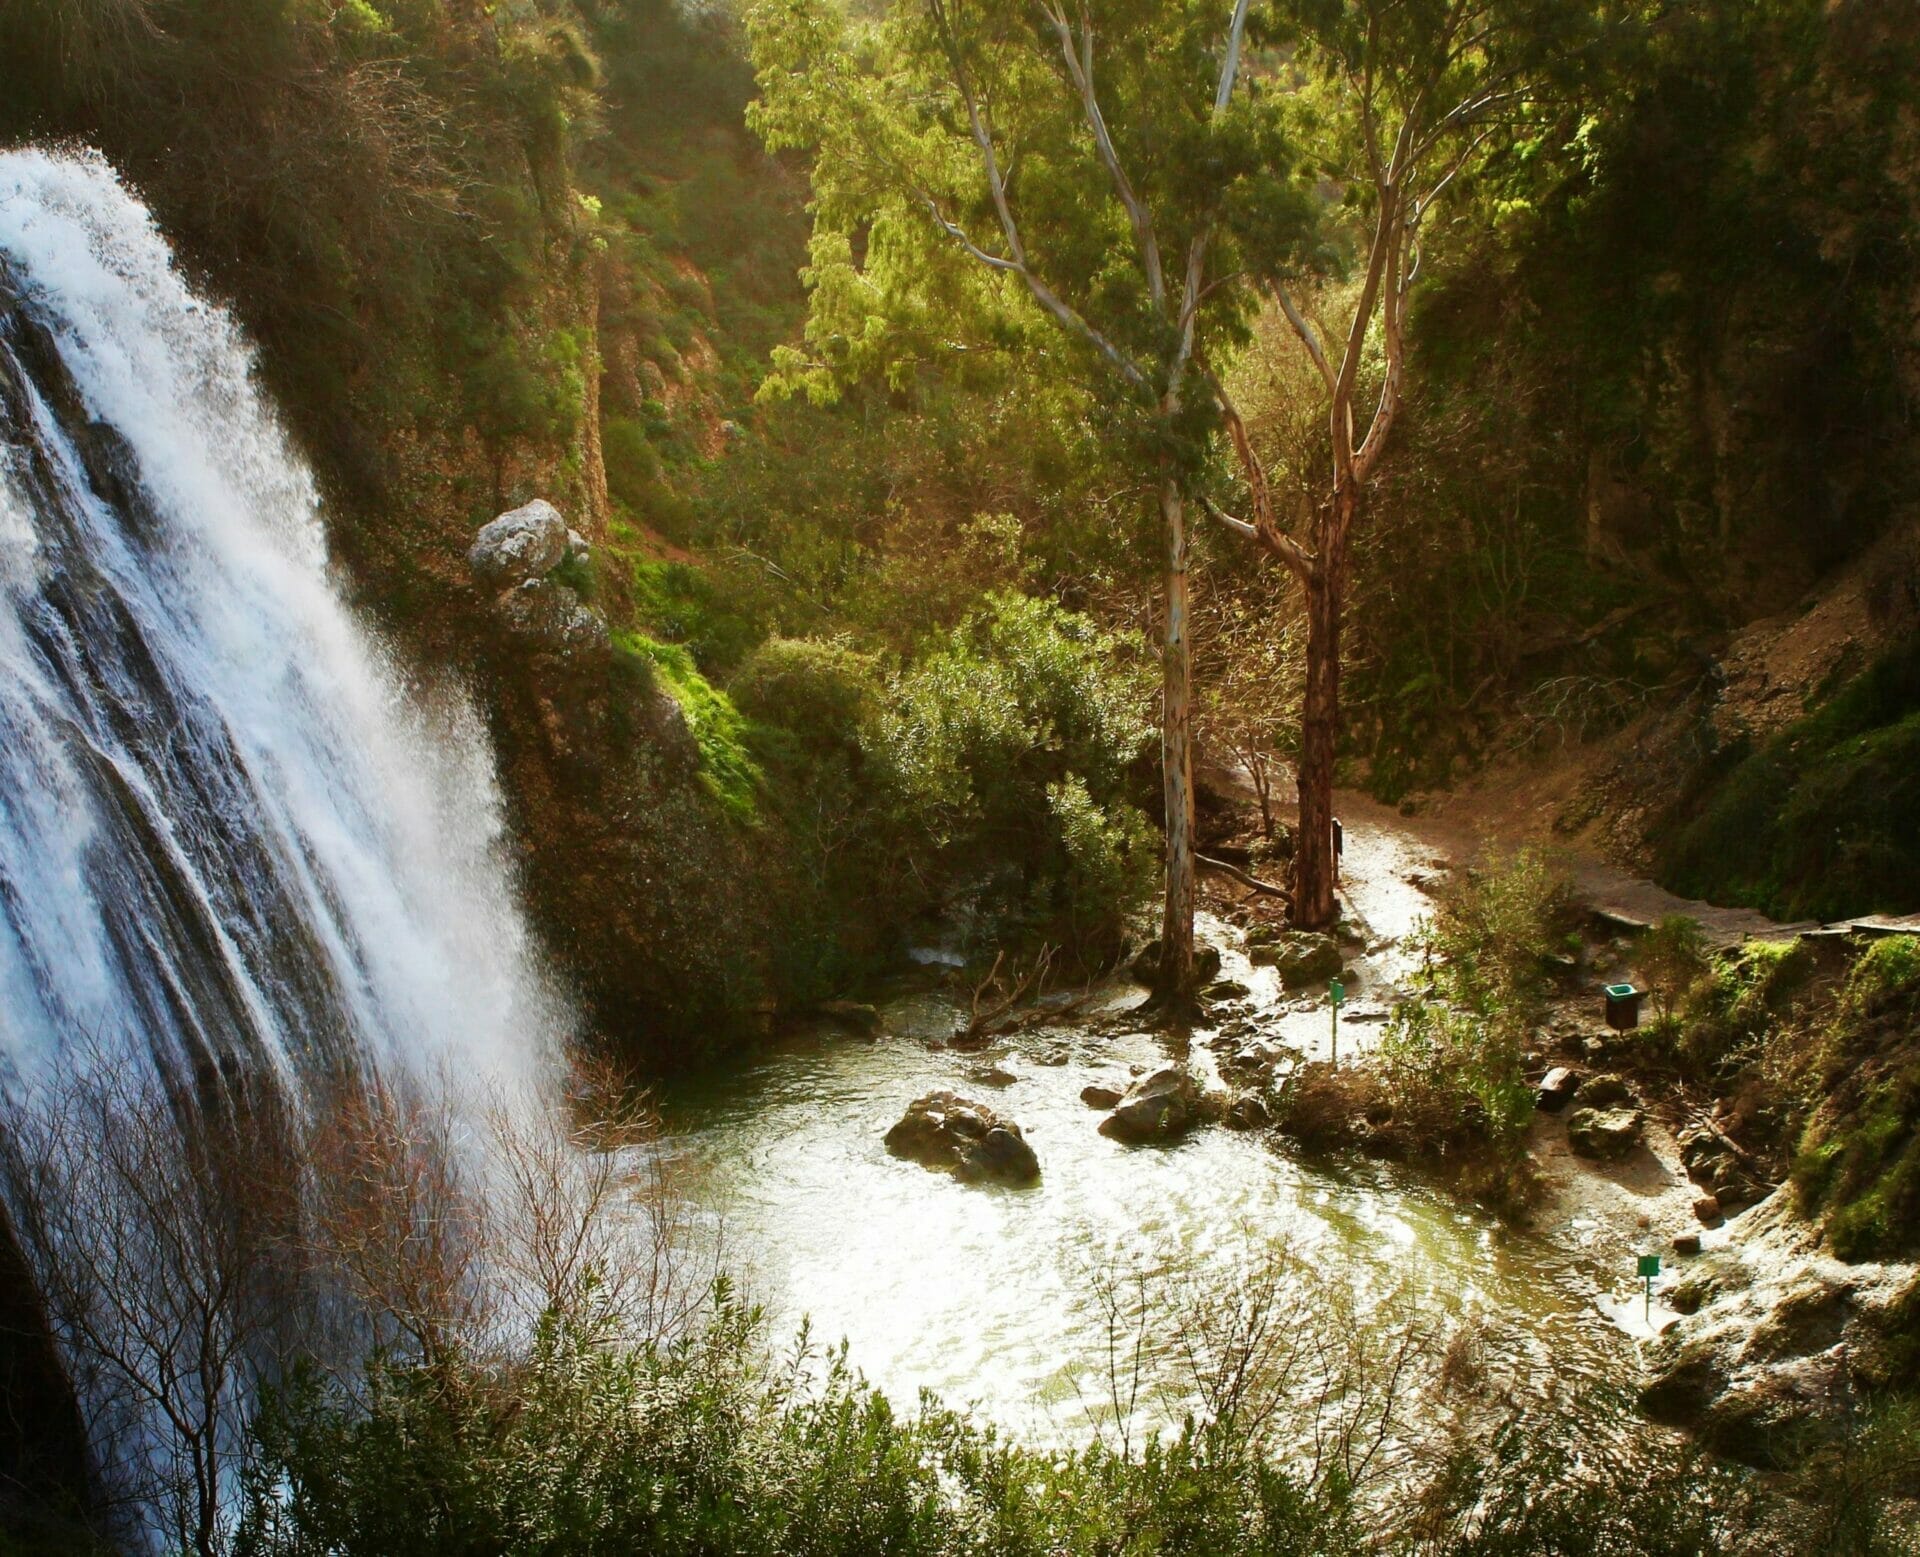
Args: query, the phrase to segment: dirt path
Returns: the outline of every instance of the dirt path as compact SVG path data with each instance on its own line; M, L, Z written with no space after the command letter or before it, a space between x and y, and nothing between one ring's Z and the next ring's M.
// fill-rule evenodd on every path
M1683 897L1562 841L1537 839L1525 826L1515 833L1476 817L1458 814L1406 817L1356 791L1340 791L1335 804L1352 840L1356 831L1401 836L1400 854L1425 856L1433 869L1445 864L1473 865L1494 853L1531 843L1538 845L1570 872L1577 892L1598 913L1626 928L1643 928L1668 915L1682 914L1695 918L1715 947L1735 946L1750 938L1773 938L1822 929L1816 922L1784 926L1751 909L1722 907ZM1377 842L1368 856L1355 856L1350 867L1357 876L1379 852Z
M1678 1317L1655 1301L1649 1316L1637 1298L1636 1257L1644 1252L1671 1255L1675 1235L1696 1234L1709 1249L1728 1237L1725 1227L1702 1228L1692 1211L1699 1192L1686 1175L1672 1130L1649 1108L1643 1142L1619 1161L1603 1162L1576 1155L1568 1145L1565 1114L1537 1113L1527 1146L1539 1166L1543 1198L1529 1219L1534 1228L1564 1247L1581 1249L1618 1274L1617 1284L1596 1296L1596 1308L1612 1322L1644 1339ZM1390 976L1411 970L1412 957L1403 950L1397 958L1384 942L1402 945L1430 903L1430 888L1447 868L1476 862L1513 843L1455 819L1409 818L1353 790L1336 796L1336 811L1345 826L1342 891L1371 934L1373 959ZM1689 901L1616 867L1562 846L1551 850L1573 875L1576 889L1600 914L1626 927L1647 925L1669 913L1695 916L1716 945L1736 945L1750 936L1771 937L1817 926L1780 926L1760 914ZM1597 994L1556 1001L1541 1038L1562 1051L1555 1058L1579 1056L1587 1039L1607 1035Z

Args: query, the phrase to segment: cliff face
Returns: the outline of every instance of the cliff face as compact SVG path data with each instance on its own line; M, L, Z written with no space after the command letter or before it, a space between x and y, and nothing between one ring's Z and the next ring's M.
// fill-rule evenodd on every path
M747 139L741 112L751 83L725 21L649 0L516 12L452 4L235 7L209 2L156 11L143 28L116 28L87 8L27 7L0 12L0 56L10 67L0 137L90 140L138 184L184 262L243 319L259 345L263 378L326 491L331 542L348 590L427 679L450 677L475 692L494 739L522 881L536 922L594 1025L662 1064L685 1058L751 1026L771 990L764 947L784 851L772 825L721 803L685 713L635 643L674 642L674 623L651 620L634 569L673 525L752 387L741 362L763 351L798 265L795 195ZM596 647L542 643L539 623L506 621L464 560L480 526L534 497L551 501L586 544L563 584L605 618Z

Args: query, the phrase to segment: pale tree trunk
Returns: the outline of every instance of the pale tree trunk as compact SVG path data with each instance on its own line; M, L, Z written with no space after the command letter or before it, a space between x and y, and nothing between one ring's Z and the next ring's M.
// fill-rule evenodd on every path
M1166 547L1165 608L1163 648L1163 786L1166 850L1166 885L1157 991L1164 999L1179 1001L1192 993L1195 906L1194 813L1191 743L1191 655L1187 569L1188 539L1183 496L1178 475L1169 469L1162 477L1161 506Z

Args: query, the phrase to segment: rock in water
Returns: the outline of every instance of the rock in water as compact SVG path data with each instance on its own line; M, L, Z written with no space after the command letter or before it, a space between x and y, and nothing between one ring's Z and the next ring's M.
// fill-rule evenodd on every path
M1110 1083L1095 1082L1084 1087L1080 1094L1081 1100L1090 1107L1108 1111L1116 1106L1126 1094L1126 1088Z
M868 1003L844 999L820 1001L814 1008L818 1015L862 1036L877 1036L882 1023L881 1015L876 1007Z
M932 1169L948 1170L962 1182L992 1181L1013 1184L1030 1184L1040 1177L1039 1163L1018 1124L983 1105L942 1089L916 1099L884 1138L888 1151Z
M1568 1117L1567 1132L1569 1146L1578 1155L1604 1159L1618 1158L1632 1149L1640 1140L1644 1124L1644 1117L1638 1110L1627 1108L1600 1109L1580 1108Z
M1037 1157L1016 1126L1002 1125L988 1130L975 1149L966 1155L954 1167L954 1177L964 1182L987 1180L1016 1184L1029 1184L1041 1176Z
M1165 1066L1136 1081L1099 1128L1101 1134L1133 1145L1178 1138L1193 1125L1199 1089L1191 1074L1180 1066Z
M532 579L543 578L566 559L571 535L563 517L547 500L537 498L523 506L502 514L481 528L467 553L468 566L480 583L504 590Z
M1309 932L1289 932L1270 942L1249 949L1249 957L1255 964L1274 966L1285 988L1296 989L1327 981L1340 973L1344 960L1337 942L1331 935Z

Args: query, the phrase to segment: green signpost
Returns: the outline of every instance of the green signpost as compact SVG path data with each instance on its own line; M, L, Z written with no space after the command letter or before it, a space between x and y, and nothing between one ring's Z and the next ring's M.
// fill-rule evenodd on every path
M1331 1016L1331 1062L1337 1067L1338 1055L1338 1021L1339 1009L1344 1000L1345 989L1343 981L1336 978L1330 981L1329 988Z
M1641 1253L1637 1259L1637 1271L1644 1284L1643 1316L1650 1325L1651 1283L1661 1272L1661 1256L1657 1253Z

